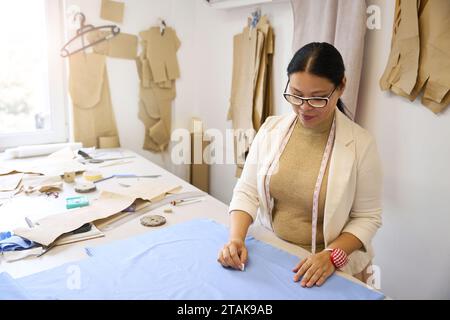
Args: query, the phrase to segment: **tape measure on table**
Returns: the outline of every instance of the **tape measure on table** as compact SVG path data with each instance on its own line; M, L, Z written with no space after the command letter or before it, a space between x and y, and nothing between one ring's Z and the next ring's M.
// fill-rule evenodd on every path
M100 172L96 171L85 171L83 175L83 176L85 180L94 182L103 178L102 174Z

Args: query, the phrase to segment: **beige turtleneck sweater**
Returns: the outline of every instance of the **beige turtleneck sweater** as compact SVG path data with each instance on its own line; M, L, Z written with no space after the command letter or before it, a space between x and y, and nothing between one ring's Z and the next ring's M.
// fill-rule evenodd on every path
M334 110L325 121L313 128L304 128L299 119L280 158L278 172L271 177L270 184L270 194L274 198L273 221L273 226L275 234L282 239L298 245L310 251L311 250L313 193L326 144L334 117ZM319 196L318 218L316 240L316 253L324 249L323 226L323 219L329 168L329 161L328 161Z

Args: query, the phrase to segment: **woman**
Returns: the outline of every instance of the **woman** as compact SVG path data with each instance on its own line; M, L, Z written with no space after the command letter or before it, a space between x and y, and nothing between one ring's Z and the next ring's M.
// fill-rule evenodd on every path
M292 59L287 70L289 79L283 96L292 105L295 112L289 115L269 117L259 131L253 142L241 176L235 187L230 207L230 240L219 253L218 261L224 266L243 270L248 258L248 253L244 241L249 227L256 219L282 239L298 245L311 252L310 256L300 261L293 269L295 282L300 280L303 287L321 286L336 269L352 274L364 282L367 278L367 270L373 257L371 241L381 224L381 168L375 142L369 133L346 116L340 98L344 91L346 81L343 60L336 48L327 43L310 43L299 50Z

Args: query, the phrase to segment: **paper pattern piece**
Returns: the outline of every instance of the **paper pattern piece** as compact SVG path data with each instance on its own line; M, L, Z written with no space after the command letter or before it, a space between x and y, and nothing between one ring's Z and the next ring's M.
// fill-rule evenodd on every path
M66 233L77 229L86 223L101 219L104 219L120 212L129 207L138 198L155 202L163 199L166 194L178 192L182 188L177 185L151 181L138 181L136 182L128 182L129 187L123 187L123 184L114 183L114 181L105 182L98 200L93 201L90 206L74 209L61 213L48 216L38 221L38 225L33 228L21 228L14 230L14 234L46 246L52 243L60 236Z
M131 205L135 199L131 197L106 192L102 192L99 199L93 202L90 206L63 212L58 214L50 215L42 219L38 220L34 228L21 228L14 230L14 234L33 241L42 245L47 246L54 242L57 238L63 234L77 229L86 223L94 221L98 219L102 219L119 212Z
M76 141L82 142L84 147L98 147L98 137L111 137L118 136L115 117L113 112L110 94L109 83L106 69L105 56L94 53L87 53L81 52L70 56L69 61L70 70L69 85L69 89L73 104L73 108L74 136Z
M140 56L136 61L138 72L140 79L140 96L138 117L143 123L146 129L143 148L150 151L157 152L161 152L166 149L170 141L172 114L172 102L175 98L176 94L175 80L180 77L180 73L176 54L181 44L173 28L167 27L162 35L159 27L153 27L145 31L140 32L140 37L143 50Z
M16 189L21 181L23 177L23 173L15 173L17 174L12 174L8 175L0 176L0 192L8 191L12 191Z
M123 21L125 3L116 1L108 0L102 0L101 5L101 11L100 16L102 19L112 21L118 23L122 23Z
M450 14L450 2L445 0L425 1L403 1L397 0L396 4L390 56L384 73L380 81L381 90L389 90L396 94L407 98L412 102L423 92L421 103L436 114L441 112L450 105L450 36L448 18Z
M110 39L99 43L93 47L95 53L105 55L109 57L114 58L128 59L135 60L137 56L138 37L134 35L124 33L120 33ZM103 39L112 32L104 31L93 31L88 33L87 38L90 43L92 43L98 40Z
M37 192L37 191L42 193L47 192L54 192L62 190L63 186L62 179L60 175L54 176L36 176L28 175L23 178L21 187L24 192L28 194L29 193Z
M155 202L162 200L168 193L176 193L181 190L181 186L163 182L159 180L149 179L138 180L130 181L126 179L112 179L98 184L97 187L100 191L131 197L135 199L140 199Z

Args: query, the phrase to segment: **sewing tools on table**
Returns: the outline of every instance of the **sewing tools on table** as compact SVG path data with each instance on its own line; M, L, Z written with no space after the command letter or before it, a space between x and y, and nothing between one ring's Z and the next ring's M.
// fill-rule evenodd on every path
M88 154L87 153L82 151L83 150L79 150L78 153L80 155L84 158L84 160L90 163L102 163L106 161L122 160L123 159L135 158L135 156L126 156L109 158L103 159L99 159L93 158Z
M92 192L96 190L96 185L92 182L85 182L81 183L77 183L74 188L74 190L78 193L87 193Z
M203 198L199 199L195 199L196 198L192 199L184 199L172 201L170 204L173 206L180 206L187 205L203 201L204 200Z
M112 178L157 178L162 176L160 175L143 175L125 174L116 174L108 177L102 178L99 179L94 181L94 183L98 183Z
M158 215L149 215L141 218L140 221L143 226L152 227L160 226L166 223L166 221L165 217Z
M97 171L85 171L83 174L83 176L85 180L95 182L101 180L103 177L101 173Z
M67 209L71 209L75 208L84 207L89 205L89 199L85 196L77 196L75 197L71 197L66 199L66 207Z
M63 176L63 180L67 183L73 183L75 181L76 173L74 172L65 172Z
M164 199L145 207L140 210L136 210L135 212L129 212L123 213L123 215L119 218L110 222L106 223L103 227L98 227L102 231L107 231L113 229L122 225L144 214L161 207L169 204L173 201L184 199L191 199L200 197L204 197L206 194L203 192L195 191L190 192L185 192L174 194L169 195Z

